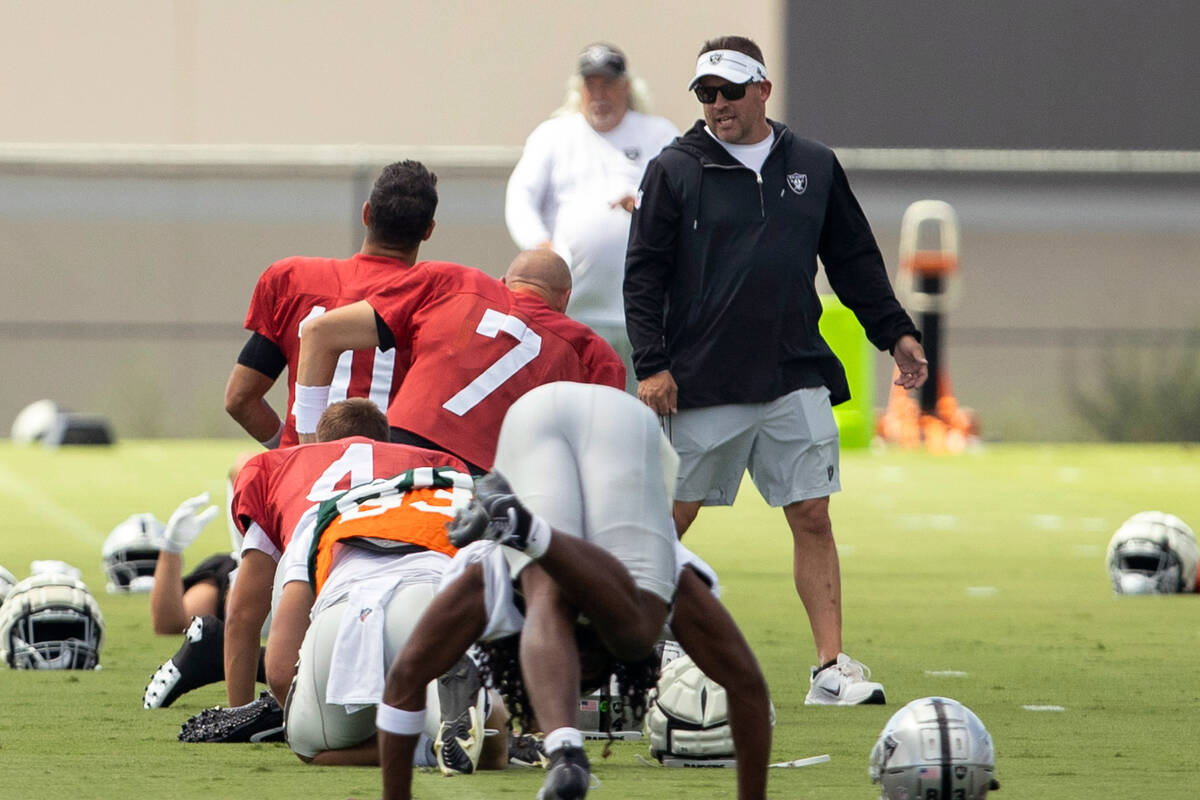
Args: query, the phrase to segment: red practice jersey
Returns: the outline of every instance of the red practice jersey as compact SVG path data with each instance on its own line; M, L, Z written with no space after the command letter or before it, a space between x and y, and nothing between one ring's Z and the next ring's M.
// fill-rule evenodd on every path
M301 330L306 321L335 308L361 300L403 277L411 267L401 260L359 254L347 259L293 257L273 263L260 277L253 292L244 327L266 338L279 347L287 361L288 403L280 446L289 446L299 443L292 412ZM400 384L407 364L407 353L400 347L399 352L363 351L343 353L339 359L330 392L329 403L352 397L368 397L385 411Z
M624 390L626 369L613 348L588 327L550 308L539 296L516 292L478 270L450 263L422 262L407 273L404 281L366 299L394 335L398 349L411 349L411 363L404 382L388 410L389 424L420 435L481 468L491 468L502 419L513 402L534 387L559 380L609 385Z
M253 523L257 524L281 554L291 539L297 525L308 509L351 488L379 478L390 478L417 467L449 466L463 473L467 472L466 466L449 454L406 445L392 444L357 436L328 442L308 444L262 452L248 460L237 476L232 503L232 513L240 530L245 534Z

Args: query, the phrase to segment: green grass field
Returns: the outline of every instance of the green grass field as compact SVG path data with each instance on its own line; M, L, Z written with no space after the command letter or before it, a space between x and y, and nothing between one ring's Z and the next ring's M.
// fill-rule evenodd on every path
M780 512L766 508L748 483L735 507L703 511L687 542L720 572L728 604L765 668L778 716L772 756L780 761L827 753L829 764L771 771L771 798L877 798L866 774L867 755L888 715L909 699L936 693L954 697L978 713L995 738L1001 799L1194 798L1200 791L1200 729L1192 715L1200 709L1200 596L1115 598L1103 565L1104 546L1115 527L1135 511L1159 508L1200 523L1200 454L1186 447L1007 445L953 458L914 453L843 453L843 486L831 508L842 557L846 650L871 666L888 691L887 707L813 708L802 706L813 651L806 620L791 585L789 540ZM224 702L222 685L191 692L167 710L142 711L141 694L149 674L179 646L179 637L154 637L149 630L146 596L107 596L99 555L104 536L132 511L152 511L165 520L178 501L206 488L223 497L225 469L244 444L236 441L129 441L112 448L40 449L0 445L0 498L5 506L0 563L23 578L33 558L60 558L81 567L108 620L102 670L90 674L0 671L0 797L142 798L375 798L381 789L377 770L304 767L283 745L184 745L175 741L180 724L199 709ZM645 743L620 744L605 762L595 742L588 747L601 787L588 795L599 800L734 797L732 770L674 770L642 764ZM417 776L420 798L533 798L541 773L513 768L501 773L446 779L432 773ZM185 555L186 566L228 545L223 525L212 524ZM1062 706L1063 711L1029 711L1026 706Z

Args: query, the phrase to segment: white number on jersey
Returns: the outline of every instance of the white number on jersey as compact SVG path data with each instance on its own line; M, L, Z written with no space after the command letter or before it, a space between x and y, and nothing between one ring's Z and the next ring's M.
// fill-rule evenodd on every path
M389 402L389 396L393 380L395 353L394 349L385 352L377 348L374 352L374 357L368 397L382 410L386 412ZM347 398L351 377L352 364L355 351L344 351L339 356L330 388L328 404L339 402ZM325 313L327 308L318 305L314 307L298 325L298 337L302 337L305 323Z
M519 318L490 309L485 312L475 332L494 339L503 331L517 340L516 346L507 352L464 388L443 404L444 408L461 417L482 401L537 356L541 346L541 336L529 328Z
M339 458L327 468L313 485L306 499L314 503L320 503L335 496L346 489L335 488L344 477L349 477L350 488L371 482L374 478L373 449L371 443L355 442L350 445Z

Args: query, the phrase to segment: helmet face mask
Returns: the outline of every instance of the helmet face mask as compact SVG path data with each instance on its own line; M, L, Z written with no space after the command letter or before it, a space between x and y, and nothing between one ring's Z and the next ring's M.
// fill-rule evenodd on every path
M913 701L895 713L885 726L870 755L869 772L873 782L881 784L881 800L984 800L991 789L999 788L994 778L994 751L990 735L977 716L959 702L948 698L930 697Z
M131 549L115 552L110 559L105 561L105 568L109 578L109 592L138 592L149 591L152 585L159 554L159 550L148 550Z
M94 643L98 637L94 619L71 608L51 607L31 612L17 621L11 632L12 667L27 669L94 669L99 662L99 653Z
M150 592L166 526L150 513L133 514L115 527L106 539L102 549L102 565L108 577L107 592L112 593L139 592Z
M1195 590L1200 551L1192 530L1178 517L1158 511L1149 511L1136 514L1119 527L1109 542L1106 559L1115 594L1162 594L1189 593Z
M18 669L93 669L98 667L105 626L99 607L83 583L69 576L58 574L41 574L26 579L16 584L0 610L0 657L8 666Z
M1114 590L1121 594L1165 594L1177 592L1181 584L1181 567L1178 557L1172 551L1162 544L1143 539L1128 539L1115 549L1115 559Z

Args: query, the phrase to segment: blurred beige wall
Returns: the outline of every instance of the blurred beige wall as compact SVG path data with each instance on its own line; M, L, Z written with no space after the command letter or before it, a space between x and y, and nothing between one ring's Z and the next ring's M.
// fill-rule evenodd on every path
M698 105L685 89L698 47L706 38L731 32L751 36L763 46L772 75L784 75L781 0L750 0L734 5L716 0L611 0L601 3L572 0L533 0L521 3L474 0L332 2L328 0L116 0L100 3L0 0L1 142L65 142L195 144L517 145L559 104L577 52L590 41L608 40L625 50L632 70L647 80L655 100L654 110L685 128L698 116Z

